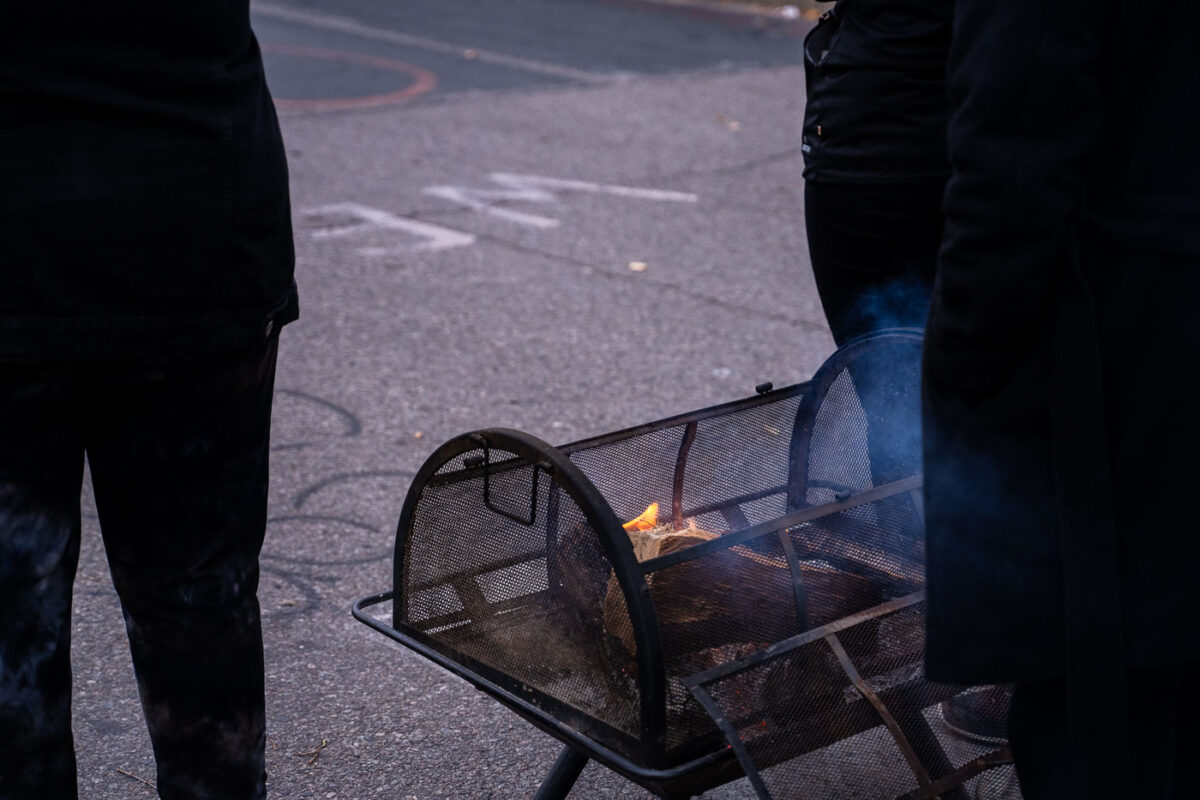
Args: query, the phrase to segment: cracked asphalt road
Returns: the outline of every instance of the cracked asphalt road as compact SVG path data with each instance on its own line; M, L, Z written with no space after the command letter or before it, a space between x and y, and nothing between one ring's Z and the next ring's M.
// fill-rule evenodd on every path
M276 401L271 520L264 552L261 593L267 645L269 785L273 798L515 798L531 796L559 745L466 684L354 622L348 608L360 596L389 589L393 532L409 480L432 449L451 436L479 427L515 427L557 444L751 394L761 380L782 385L806 379L833 349L811 278L803 232L799 133L804 92L798 24L610 0L308 0L255 3L254 19L282 116L290 160L302 317L282 335ZM138 706L119 611L104 564L93 515L88 520L77 588L74 661L81 798L152 798L153 762ZM590 764L571 798L644 798L647 792ZM750 797L747 786L736 784L707 793L708 798Z

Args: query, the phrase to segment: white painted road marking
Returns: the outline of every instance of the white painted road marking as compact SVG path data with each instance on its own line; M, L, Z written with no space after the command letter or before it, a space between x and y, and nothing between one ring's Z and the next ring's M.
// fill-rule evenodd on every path
M606 75L574 69L544 62L516 57L490 51L369 26L349 18L302 10L256 0L251 7L252 13L324 30L336 31L376 40L479 61L552 77L590 84L610 83L619 76Z
M351 202L344 202L308 209L302 213L308 218L330 217L349 217L356 221L324 228L312 232L313 238L334 238L375 230L401 231L424 239L421 243L392 247L369 246L357 248L357 252L366 256L389 255L410 252L433 252L471 245L477 240L474 235L434 224L399 216L386 211Z
M554 203L560 199L555 192L579 192L664 202L697 203L697 194L509 173L492 173L489 178L505 189L481 189L444 185L426 187L423 192L473 210L516 223L541 229L559 227L559 219L514 210L496 205L501 202ZM308 209L301 213L316 229L310 233L316 239L338 238L384 230L405 232L424 240L416 244L397 244L389 247L367 246L357 248L357 252L366 256L389 255L412 252L435 252L472 245L478 240L475 235L454 229L397 215L387 211L351 202L341 202Z
M493 173L488 177L504 189L484 189L445 185L427 187L423 190L425 194L444 199L479 212L520 224L542 229L557 227L560 223L557 219L509 209L495 204L502 202L553 203L559 199L551 190L600 194L657 201L695 203L699 198L695 194L564 179L506 173Z

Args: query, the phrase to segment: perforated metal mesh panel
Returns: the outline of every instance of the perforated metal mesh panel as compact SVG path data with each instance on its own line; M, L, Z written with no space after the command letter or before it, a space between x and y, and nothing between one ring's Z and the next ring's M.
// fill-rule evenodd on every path
M877 555L875 550L828 546L842 542L822 518L789 531L770 533L651 572L647 579L660 619L669 683L681 687L685 678L815 627L828 624L863 611L920 587L919 565ZM711 721L694 713L695 708L680 702L668 736L673 745L711 729ZM874 503L829 515L835 518L870 506L908 508L902 518L912 522L911 501L905 491ZM908 642L878 641L874 626L868 625L855 632L852 637L872 637L863 643L881 656ZM808 531L820 529L825 550L809 549ZM857 518L875 520L884 512L858 513ZM840 527L840 534L857 534L858 526ZM781 686L780 702L788 700L788 686ZM906 649L893 654L899 658L913 655Z
M787 511L789 450L802 393L795 392L770 402L680 423L632 437L562 448L600 490L622 520L636 517L652 502L660 505L660 520L680 526L692 525L711 533L726 533L776 519ZM735 658L762 645L801 630L791 600L791 581L781 544L777 541L713 555L647 578L657 612L666 661L667 749L685 749L690 742L716 736L715 726L681 683L685 676ZM750 560L768 583L758 587L736 587L720 581L728 563ZM695 613L679 613L683 605L693 612L701 605L710 608L750 609L754 612L739 623L729 614L714 614L700 620Z
M482 448L451 461L424 485L409 527L405 557L405 590L398 622L422 632L447 652L486 668L512 692L527 697L548 697L634 737L640 734L637 662L612 645L602 623L601 612L612 567L586 515L543 470L510 453L491 448L487 466L477 465L484 455ZM627 615L622 593L609 600L611 616Z
M625 520L637 516L649 502L659 503L664 517L677 528L686 524L720 535L774 522L795 509L830 505L919 472L919 336L900 335L844 351L830 361L802 392L772 402L695 419L632 438L564 448ZM919 492L913 489L817 517L801 525L748 539L742 544L648 573L647 580L659 619L667 679L667 746L675 749L712 732L713 724L684 689L684 678L790 636L916 590L923 584L923 539Z
M640 565L656 617L651 655L661 647L666 727L660 767L720 747L721 731L690 691L686 680L821 626L842 625L835 639L867 681L895 702L911 748L928 755L945 751L937 726L922 723L951 692L920 681L921 627L919 605L846 626L844 620L922 589L924 556L919 481L919 337L907 334L842 350L806 385L557 448L591 485L619 520L633 519L654 502L668 527L699 529L707 541ZM418 496L406 529L397 623L419 633L435 649L574 728L636 759L646 755L636 636L644 600L625 597L610 558L616 548L632 552L626 533L597 530L597 508L581 508L547 470L502 448L480 448L455 456L411 492ZM748 669L705 689L738 725L736 739L772 770L803 784L807 761L783 757L797 748L820 753L845 738L849 753L872 752L904 765L872 704L864 700L830 639L818 638L760 670ZM899 771L883 791L911 783L912 772ZM831 756L810 769L827 770L839 757ZM614 745L606 730L626 737Z
M1008 707L1004 689L988 689L987 700L957 718L969 718L968 729L947 724L946 718L955 719L954 707L980 690L964 695L961 688L925 681L922 668L923 602L920 593L780 643L736 662L689 679L692 690L725 730L760 797L766 800L887 800L943 797L949 800L1019 800L1020 796L1002 741L984 735L998 730ZM979 724L989 714L991 724Z
M638 516L650 503L659 502L665 511L670 509L674 473L686 425L677 425L618 438L578 449L562 448L599 490L620 520L626 520Z

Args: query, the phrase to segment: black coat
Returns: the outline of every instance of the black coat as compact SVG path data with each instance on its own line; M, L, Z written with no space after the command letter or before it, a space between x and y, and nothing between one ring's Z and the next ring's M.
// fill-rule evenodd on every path
M948 173L945 141L949 104L944 76L950 40L953 0L838 0L805 40L807 98L803 130L804 178L809 181L871 185L942 181Z
M285 155L258 48L250 29L248 0L185 3L150 0L100 4L69 0L56 3L8 3L0 29L0 321L0 360L65 359L226 349L257 341L297 316Z
M958 1L950 75L953 115L948 132L953 172L946 195L947 221L924 352L925 463L928 539L929 677L964 682L1002 682L1060 675L1109 659L1142 665L1200 658L1200 540L1193 496L1200 432L1193 374L1200 360L1200 156L1200 10L1189 0L1148 0L1136 10L1094 0Z

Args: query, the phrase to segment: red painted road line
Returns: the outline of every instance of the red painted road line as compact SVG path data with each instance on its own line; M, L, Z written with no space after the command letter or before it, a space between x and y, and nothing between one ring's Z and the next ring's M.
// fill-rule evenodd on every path
M323 98L307 99L275 98L275 104L278 109L286 111L320 111L362 109L403 102L430 91L436 87L437 79L433 73L413 65L391 59L343 51L316 48L267 44L261 48L266 52L360 64L408 74L412 77L412 83L402 90L381 94L341 98Z

